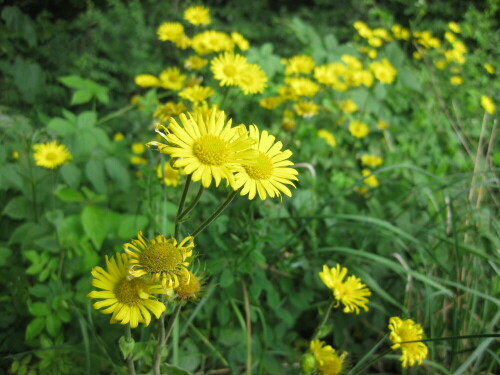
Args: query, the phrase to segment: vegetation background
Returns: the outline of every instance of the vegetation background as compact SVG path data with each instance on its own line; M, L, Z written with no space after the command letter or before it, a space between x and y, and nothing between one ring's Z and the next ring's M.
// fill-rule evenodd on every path
M430 355L424 366L405 370L410 374L493 374L499 372L498 339L479 336L498 332L500 289L498 199L500 150L496 139L497 115L488 113L479 105L482 94L499 100L499 5L498 1L457 1L357 0L349 2L264 0L239 2L203 1L211 9L214 27L227 32L238 31L252 43L247 57L262 66L269 78L269 90L254 100L236 98L228 111L237 121L269 128L294 152L293 161L313 167L300 169L300 182L291 199L259 202L238 199L196 241L207 284L200 302L186 306L174 330L169 362L195 374L220 369L240 374L251 356L252 374L298 374L300 361L328 306L330 294L317 277L322 265L344 264L371 288L370 312L357 316L334 311L320 336L334 347L347 351L350 369L385 335L389 316L411 317L423 326L427 338L454 338L428 342ZM11 374L127 373L118 342L123 330L94 311L86 295L90 290L90 270L142 230L149 234L172 232L176 203L181 191L160 185L156 176L157 154L145 152L146 166L132 163L132 143L146 143L153 138L152 115L162 93L140 88L133 82L136 75L179 64L179 56L155 35L159 23L182 20L182 10L197 3L190 1L1 1L0 28L0 302L0 369ZM362 42L352 24L357 21L388 29L396 23L414 30L429 30L441 38L451 20L461 25L460 37L467 46L467 60L459 72L463 84L450 84L451 71L436 69L434 57L415 61L413 43L387 45L383 51L399 72L395 85L353 90L351 97L370 119L385 119L390 128L374 130L369 140L354 140L338 125L346 115L334 104L340 97L327 98L320 104L328 110L290 132L282 129L282 115L260 107L257 100L277 90L284 73L280 59L303 53L327 61L355 50ZM73 154L72 162L53 172L33 165L32 145L56 138L63 140ZM365 151L383 155L383 165L374 171L380 185L363 195L354 190L364 185L359 157ZM138 329L133 357L146 369L152 353L151 328ZM207 191L194 215L206 219L226 192ZM370 373L402 373L396 353L370 365ZM338 140L334 149L316 135L318 128L328 128ZM126 138L118 143L113 137L121 132ZM493 73L484 69L484 63L492 64Z

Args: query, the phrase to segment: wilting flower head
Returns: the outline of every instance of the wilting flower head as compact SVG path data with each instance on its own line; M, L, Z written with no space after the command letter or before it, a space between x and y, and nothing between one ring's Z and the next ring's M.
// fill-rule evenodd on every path
M393 344L390 349L396 349L401 348L402 352L402 355L400 359L403 367L412 366L417 363L421 365L423 360L428 356L428 348L423 342L403 343L409 341L415 341L422 340L423 330L420 324L416 324L412 319L403 320L398 317L391 317L389 321L389 328L391 332L389 337Z
M344 312L347 313L355 312L356 314L360 314L360 307L366 311L370 310L367 305L368 301L368 298L371 294L370 290L362 283L360 279L352 275L346 278L348 270L344 267L341 268L338 263L335 268L330 268L326 265L323 266L323 271L319 273L320 278L326 286L332 290L334 298L337 300L337 307L341 302L344 306Z
M65 145L60 144L56 141L46 143L38 144L33 145L34 153L33 155L36 165L39 166L50 169L55 169L61 165L65 164L71 160L72 156L68 150Z
M235 176L235 182L233 186L235 190L242 188L240 195L247 195L250 200L254 198L257 193L261 200L265 200L268 194L271 198L275 197L281 197L281 193L291 197L291 191L286 185L296 186L292 181L298 180L296 176L298 174L296 170L288 167L294 164L289 159L293 153L289 150L282 151L283 144L279 141L275 142L275 137L271 135L265 130L259 133L257 126L251 124L250 129L250 138L254 139L257 143L252 147L259 152L253 164L244 166L242 171L237 172Z
M156 76L149 74L140 74L142 75L137 75L135 78L135 82L138 86L143 87L157 87L161 86L161 82L160 81Z
M165 305L154 298L151 294L163 294L164 291L161 285L155 284L150 280L139 278L130 278L129 272L129 262L126 254L115 253L116 255L110 259L106 255L106 270L98 266L93 268L91 273L93 277L92 285L103 290L88 292L87 298L102 299L92 305L96 309L106 308L99 311L105 314L112 314L111 319L111 323L129 324L133 328L137 327L140 322L148 326L151 320L150 310L158 319L165 310Z
M189 274L187 268L190 265L188 260L192 255L192 251L194 247L194 238L190 236L185 238L178 244L176 239L172 238L168 239L164 235L159 235L151 240L147 240L140 231L137 238L129 243L124 244L123 247L129 258L129 273L135 277L140 277L146 275L151 276L151 279L160 283L164 289L171 289L177 287L181 278Z
M174 287L174 292L177 297L178 298L183 301L187 301L191 300L192 301L197 300L202 292L203 288L203 283L202 279L195 274L191 272L190 271L188 275L181 277L179 285L175 289Z
M341 373L343 369L343 362L347 354L346 352L339 356L336 351L333 347L329 345L325 345L325 342L318 340L313 340L310 344L310 349L315 358L317 366L317 370L324 375L337 375Z

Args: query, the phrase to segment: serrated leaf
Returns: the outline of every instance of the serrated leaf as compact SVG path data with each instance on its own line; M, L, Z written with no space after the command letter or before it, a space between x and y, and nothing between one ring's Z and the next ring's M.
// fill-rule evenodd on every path
M45 326L45 318L43 317L38 317L36 318L30 322L26 328L25 334L25 338L27 341L31 340L39 335L43 330Z
M97 206L86 206L83 211L81 217L83 227L86 234L90 238L96 249L100 249L105 238L107 233L107 219L106 221L107 212L103 209Z

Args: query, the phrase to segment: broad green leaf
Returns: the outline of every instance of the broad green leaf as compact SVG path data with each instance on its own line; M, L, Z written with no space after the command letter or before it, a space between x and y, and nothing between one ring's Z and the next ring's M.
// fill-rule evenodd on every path
M130 188L130 174L127 168L116 158L112 157L105 158L105 165L107 173L117 184L117 187L119 190L126 191Z
M8 263L9 259L10 255L11 257L12 251L11 249L1 246L0 246L0 267L1 267Z
M92 92L86 89L82 89L74 92L71 99L70 105L76 105L83 104L89 102L92 98Z
M31 203L23 196L19 196L11 199L4 208L2 213L14 219L23 219L29 216L33 208Z
M68 202L79 202L84 200L85 198L83 194L79 191L74 189L68 188L63 188L58 190L54 193L61 201Z
M192 375L192 373L177 366L170 364L162 364L161 367L162 375Z
M38 317L45 316L49 315L51 313L48 305L42 302L35 302L31 304L28 304L28 309L30 313L34 316Z
M107 188L106 179L103 162L96 159L92 159L87 162L85 169L86 176L88 177L94 187L99 193L103 194L107 194Z
M47 127L50 129L54 130L59 136L64 137L65 137L72 134L76 131L74 124L67 120L62 118L54 118L49 121Z
M36 318L30 322L26 328L25 334L25 338L27 341L31 340L39 335L43 330L45 326L45 318L43 317L38 317Z
M69 76L59 77L58 80L66 86L70 88L72 88L77 89L86 87L84 79L78 76L72 75L73 76Z
M123 358L126 359L133 351L135 344L135 340L131 337L129 337L121 336L119 340L119 347L123 355Z
M90 238L96 249L100 249L105 238L107 233L107 221L106 217L108 212L97 206L86 206L83 210L81 217L83 227L86 234Z
M120 218L118 230L118 237L123 238L130 238L135 236L139 230L144 230L147 225L148 221L147 217L142 215L131 215L121 214Z
M228 268L226 268L222 273L220 279L220 285L222 288L226 288L233 284L234 278L232 271Z
M70 186L70 187L75 189L79 187L81 179L82 173L80 169L75 165L71 163L63 166L60 170L60 172L62 176L65 183Z
M90 111L85 111L78 115L77 122L77 127L80 129L93 127L96 124L97 120L97 116L96 112Z
M61 326L61 322L57 316L56 314L51 314L46 317L46 327L47 331L52 337L56 337L58 334L60 330Z

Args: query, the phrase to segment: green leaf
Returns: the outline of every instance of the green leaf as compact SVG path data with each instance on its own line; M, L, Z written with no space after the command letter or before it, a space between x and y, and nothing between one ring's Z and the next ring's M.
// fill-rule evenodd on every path
M230 269L226 268L222 273L220 279L220 285L222 288L226 288L232 285L234 279L232 271Z
M8 263L9 259L10 255L11 257L12 252L10 249L2 246L0 246L0 267L1 267Z
M39 335L43 330L45 326L45 318L43 317L37 317L29 323L27 327L26 326L25 338L27 341L31 340Z
M70 105L76 105L83 104L89 102L92 98L92 92L87 90L88 89L82 89L74 92L71 99Z
M46 285L42 284L37 284L30 288L30 294L31 294L36 297L43 298L47 297L51 292L50 288Z
M85 80L82 78L78 76L73 75L71 76L66 76L58 78L58 80L66 86L70 88L78 89L80 88L84 88L86 87Z
M77 127L80 129L93 127L96 123L97 119L97 116L96 112L90 111L85 111L80 114L77 119Z
M76 189L80 184L82 173L80 169L75 165L70 163L63 166L60 170L60 172L65 183L71 187Z
M146 226L148 222L148 217L141 215L128 215L122 214L124 215L120 215L120 218L118 230L118 237L123 238L130 238L136 235L138 231L143 230Z
M125 360L131 353L132 353L135 345L135 340L131 337L129 337L121 336L119 340L119 346Z
M31 304L28 304L28 309L31 315L38 317L50 315L50 311L49 306L42 302L35 302Z
M60 330L61 326L61 322L58 317L54 314L53 314L46 316L46 327L47 331L52 337L56 337Z
M32 205L26 198L22 196L18 196L11 199L4 208L3 213L4 214L14 219L22 219L27 218L32 209Z
M92 184L99 193L103 194L107 194L107 188L106 179L105 175L103 162L96 159L92 159L87 162L85 169L85 172Z
M14 83L22 94L24 99L29 102L32 103L45 85L45 74L40 65L35 62L28 61L18 57L14 63L12 73L14 79Z
M104 240L106 236L107 228L107 222L106 218L108 212L97 206L86 206L83 210L81 217L83 227L86 234L89 237L96 248L96 249L100 249Z
M162 363L161 368L162 375L192 375L192 373L177 366L170 364L163 364Z
M47 127L50 129L54 130L59 136L64 137L70 135L74 133L76 129L74 125L74 124L67 120L62 118L54 118L49 121Z
M85 198L83 194L79 191L74 189L68 188L63 188L56 191L55 194L61 201L68 202L79 202L84 200Z
M125 166L116 158L112 157L105 158L105 163L106 170L108 174L117 184L118 189L125 191L129 190L130 186L130 176L129 172Z

